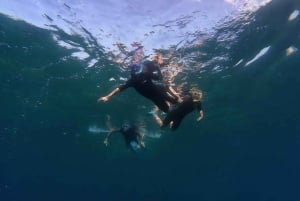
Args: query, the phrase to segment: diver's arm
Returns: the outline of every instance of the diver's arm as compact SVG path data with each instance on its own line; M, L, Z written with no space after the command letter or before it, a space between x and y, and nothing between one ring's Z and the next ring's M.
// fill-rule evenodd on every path
M174 88L170 85L168 85L168 90L171 95L175 97L176 97L176 98L179 103L183 101L182 100L178 92L176 92Z
M108 143L108 140L110 136L114 133L119 132L119 129L113 129L115 130L111 130L106 136L104 140L104 143L107 147Z
M120 91L119 87L115 89L107 95L99 98L97 101L98 102L105 102L109 101L110 98L120 92Z
M157 115L159 114L154 113L153 116L157 124L161 127L163 126L163 122L159 116Z
M199 118L198 116L197 121L199 121L203 119L203 110L200 110L199 113Z

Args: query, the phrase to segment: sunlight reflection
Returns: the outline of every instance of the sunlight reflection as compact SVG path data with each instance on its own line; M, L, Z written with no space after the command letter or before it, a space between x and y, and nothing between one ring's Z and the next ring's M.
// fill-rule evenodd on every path
M289 17L288 20L291 21L295 20L299 15L299 10L296 10L292 12Z
M245 64L245 66L247 66L254 62L266 54L269 50L271 46L270 46L263 48L256 56Z
M272 1L273 0L223 0L226 2L230 4L234 5L234 6L239 8L239 10L244 11L251 11L251 12L255 11L261 7L265 6L266 5Z
M286 49L286 56L289 56L293 54L299 50L295 47L294 46L290 46L290 47Z

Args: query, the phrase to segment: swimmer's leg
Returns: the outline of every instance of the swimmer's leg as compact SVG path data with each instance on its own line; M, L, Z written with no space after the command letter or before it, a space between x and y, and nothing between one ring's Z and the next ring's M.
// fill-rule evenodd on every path
M154 113L153 116L157 124L161 127L163 126L163 122L159 116L157 115L159 114Z

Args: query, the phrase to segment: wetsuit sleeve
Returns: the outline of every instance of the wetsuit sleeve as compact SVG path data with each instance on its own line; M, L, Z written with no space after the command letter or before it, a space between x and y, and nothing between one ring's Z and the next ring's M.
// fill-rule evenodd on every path
M202 105L200 101L197 103L197 110L198 112L202 110Z
M111 131L106 135L106 139L107 141L109 137L113 134L120 132L122 132L121 129L116 129Z
M124 84L119 86L118 89L119 87L120 92L125 90L130 87L131 87L133 82L132 79L130 79Z

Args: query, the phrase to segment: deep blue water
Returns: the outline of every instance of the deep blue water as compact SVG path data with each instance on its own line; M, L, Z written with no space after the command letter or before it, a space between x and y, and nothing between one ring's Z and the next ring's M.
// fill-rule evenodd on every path
M90 38L91 48L81 36L68 34L59 29L51 31L39 28L24 21L15 20L4 14L0 14L0 110L0 201L55 200L194 200L216 201L220 200L267 201L296 201L300 199L299 190L300 182L300 147L300 111L299 107L300 85L299 50L287 56L286 51L290 47L295 50L300 48L300 17L290 21L288 19L292 12L300 9L299 1L273 1L250 15L251 21L237 19L216 27L214 34L205 38L201 47L182 47L177 50L180 54L193 59L189 66L175 81L177 85L182 80L199 85L205 94L203 104L204 120L196 124L196 114L188 115L176 133L165 131L159 139L146 138L147 149L140 153L133 153L127 150L121 138L117 136L112 137L109 147L103 145L104 133L90 133L89 127L94 125L105 130L106 115L111 115L113 125L119 125L125 120L134 121L139 120L145 123L147 132L160 133L159 129L146 113L152 108L152 104L132 90L128 90L106 103L97 104L95 100L123 82L122 80L108 81L112 77L128 77L127 73L120 70L118 65L110 60L110 55L103 50L102 46ZM53 32L62 40L75 42L85 49L91 56L97 58L97 63L88 69L86 62L70 56L74 51L58 45L53 39ZM268 51L255 61L249 62L263 49ZM201 68L197 68L197 63L205 64ZM202 56L194 56L200 52Z

